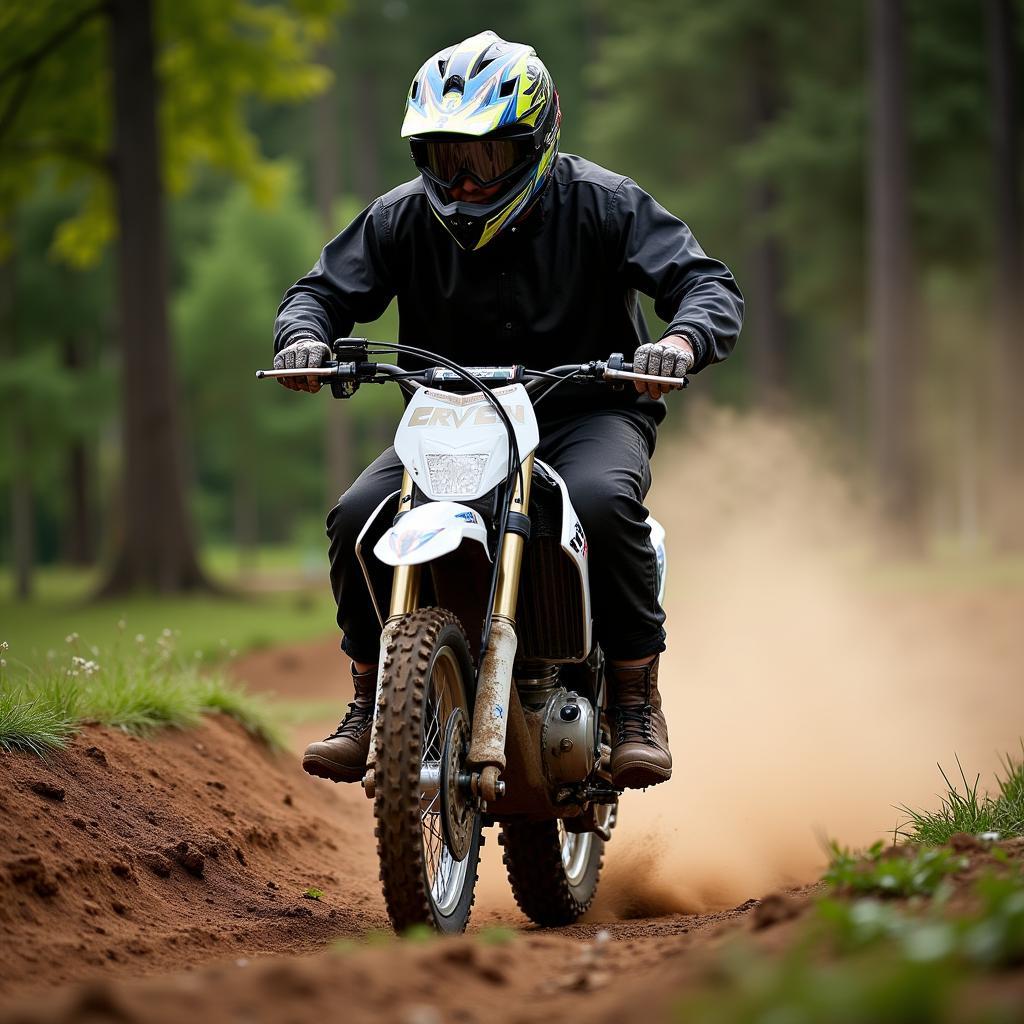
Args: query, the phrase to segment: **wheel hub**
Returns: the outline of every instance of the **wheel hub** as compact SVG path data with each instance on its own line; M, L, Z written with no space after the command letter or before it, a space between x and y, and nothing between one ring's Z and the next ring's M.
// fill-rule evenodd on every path
M470 729L466 715L460 707L456 707L450 715L446 729L440 764L440 804L442 829L446 845L453 859L459 863L468 855L473 835L474 811L460 778L469 745Z

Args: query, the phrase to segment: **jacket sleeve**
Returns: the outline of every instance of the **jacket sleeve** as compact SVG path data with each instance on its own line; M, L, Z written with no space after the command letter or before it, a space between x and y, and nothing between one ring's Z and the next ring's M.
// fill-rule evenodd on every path
M382 315L395 295L395 287L387 256L389 238L387 213L379 198L358 216L337 236L325 246L316 264L307 274L288 289L278 310L274 334L274 353L287 345L289 338L299 333L312 334L328 345L333 339L349 335L355 324L374 321Z
M657 315L669 324L662 337L685 330L698 340L694 370L725 359L733 348L742 324L743 298L731 272L725 264L706 255L686 224L665 209L633 181L626 178L613 196L609 207L607 228L617 249L621 270L630 286L652 297Z

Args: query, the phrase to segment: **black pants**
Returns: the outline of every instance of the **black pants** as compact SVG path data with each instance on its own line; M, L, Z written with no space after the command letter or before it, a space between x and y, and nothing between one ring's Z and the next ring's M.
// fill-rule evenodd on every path
M542 433L537 456L561 474L588 539L589 569L595 635L608 657L617 661L641 658L665 650L664 613L657 599L657 565L643 502L651 483L649 460L655 428L629 412L599 411ZM345 636L341 646L355 661L372 663L378 660L380 628L355 551L355 542L367 519L383 499L401 486L402 467L392 447L375 460L341 497L327 518L333 593L338 603L338 623ZM364 538L363 550L378 594L389 594L392 569L377 561L369 550L380 536Z

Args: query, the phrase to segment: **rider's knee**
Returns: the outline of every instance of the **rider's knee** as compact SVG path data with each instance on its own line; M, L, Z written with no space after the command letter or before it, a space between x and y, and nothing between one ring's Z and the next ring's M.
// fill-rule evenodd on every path
M584 486L573 493L572 500L590 544L602 547L607 543L616 543L630 527L636 518L636 500L617 486L615 481L597 475Z

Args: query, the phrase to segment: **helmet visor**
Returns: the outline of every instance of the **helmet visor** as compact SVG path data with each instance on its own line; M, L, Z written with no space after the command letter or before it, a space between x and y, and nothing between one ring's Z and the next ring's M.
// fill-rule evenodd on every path
M485 187L498 183L528 165L535 157L536 152L533 139L528 137L519 139L455 141L424 139L415 139L410 142L413 159L419 169L439 185L449 189L467 175L479 185Z

